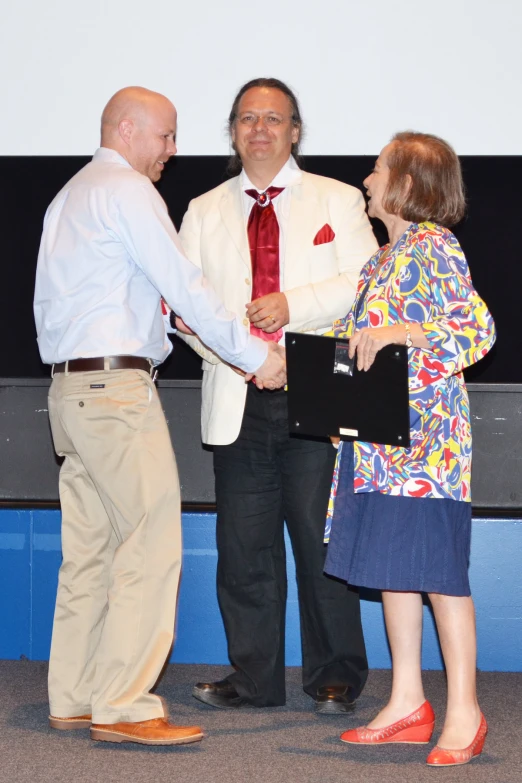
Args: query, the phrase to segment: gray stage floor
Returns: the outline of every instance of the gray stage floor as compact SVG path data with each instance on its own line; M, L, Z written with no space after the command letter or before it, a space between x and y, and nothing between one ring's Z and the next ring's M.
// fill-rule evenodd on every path
M288 695L287 706L277 709L222 711L206 707L189 696L195 680L219 679L227 671L226 667L170 665L156 691L166 699L172 721L184 724L201 724L207 734L202 742L188 746L152 748L129 744L92 743L87 731L59 732L50 730L47 725L46 681L47 667L46 663L0 661L0 782L5 783L111 783L165 781L192 783L417 783L436 780L481 783L522 783L522 674L479 673L479 692L481 704L490 726L485 752L469 765L442 770L427 768L424 762L429 746L386 746L367 748L341 744L338 738L342 730L368 721L386 698L390 681L389 671L372 671L356 712L346 717L314 715L312 701L299 689L299 669L287 669ZM437 727L440 732L445 689L444 676L441 672L426 672L426 692L438 715Z

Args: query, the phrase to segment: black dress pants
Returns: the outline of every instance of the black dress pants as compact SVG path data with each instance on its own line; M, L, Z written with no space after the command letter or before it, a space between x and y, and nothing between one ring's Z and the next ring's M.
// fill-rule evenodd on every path
M286 392L261 390L249 383L245 412L239 437L233 444L214 447L214 464L216 481L218 562L217 591L227 637L229 656L235 670L228 678L240 695L256 706L277 706L285 703L285 620L287 585L284 526L286 522L295 558L300 616L304 690L313 697L322 685L352 685L357 696L367 679L367 662L361 623L358 593L323 573L325 554L323 534L336 450L328 443L289 436Z

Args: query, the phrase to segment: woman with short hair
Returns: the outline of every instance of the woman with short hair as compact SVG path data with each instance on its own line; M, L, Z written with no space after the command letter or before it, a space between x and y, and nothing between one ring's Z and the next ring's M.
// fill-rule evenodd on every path
M472 285L467 263L455 236L446 228L463 218L465 203L459 159L445 141L427 134L408 132L397 134L382 152L364 184L369 194L369 215L383 220L391 241L376 252L361 271L356 299L348 316L334 325L334 336L350 338L350 354L360 370L368 370L379 350L390 343L408 345L411 446L404 448L361 442L340 444L329 513L332 526L325 571L354 585L382 590L385 619L392 655L392 689L389 702L367 726L345 732L340 739L350 743L429 742L434 728L434 712L424 695L421 673L422 594L427 593L432 604L447 673L448 697L444 727L438 743L426 760L432 767L466 763L482 751L487 727L476 696L476 640L475 619L468 578L471 525L470 481L471 441L469 402L461 370L482 358L494 344L495 332L492 316Z

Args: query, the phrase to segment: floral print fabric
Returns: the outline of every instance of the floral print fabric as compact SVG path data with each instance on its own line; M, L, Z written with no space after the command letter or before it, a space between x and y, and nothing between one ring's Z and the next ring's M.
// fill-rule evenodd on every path
M466 260L457 239L449 230L430 222L411 225L392 249L388 244L379 249L361 270L354 307L347 316L334 324L331 335L342 338L350 337L356 329L393 325L407 321L421 323L432 350L409 348L410 449L356 441L354 445L354 489L356 493L378 491L386 494L470 501L471 439L469 402L461 370L481 359L489 350L495 341L495 326L487 307L473 287ZM327 540L335 499L342 448L340 444L330 500L326 536ZM376 267L382 261L382 266L368 286Z

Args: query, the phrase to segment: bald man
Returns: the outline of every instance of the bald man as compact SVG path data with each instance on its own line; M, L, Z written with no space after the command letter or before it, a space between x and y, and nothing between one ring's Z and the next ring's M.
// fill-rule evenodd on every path
M240 319L226 311L210 287L203 283L200 270L185 258L165 204L151 183L159 179L166 162L175 153L176 109L164 96L139 88L128 88L115 94L103 112L101 145L91 162L66 184L47 210L38 261L34 307L41 360L54 366L48 405L55 450L64 460L60 474L63 561L60 571L49 668L50 725L57 730L90 727L92 739L149 744L180 744L201 740L201 728L177 726L167 722L161 700L151 692L172 646L181 559L179 480L168 430L154 383L156 369L171 351L161 310L161 295L186 324L225 361L256 378L257 385L275 388L285 383L284 352L248 335Z

